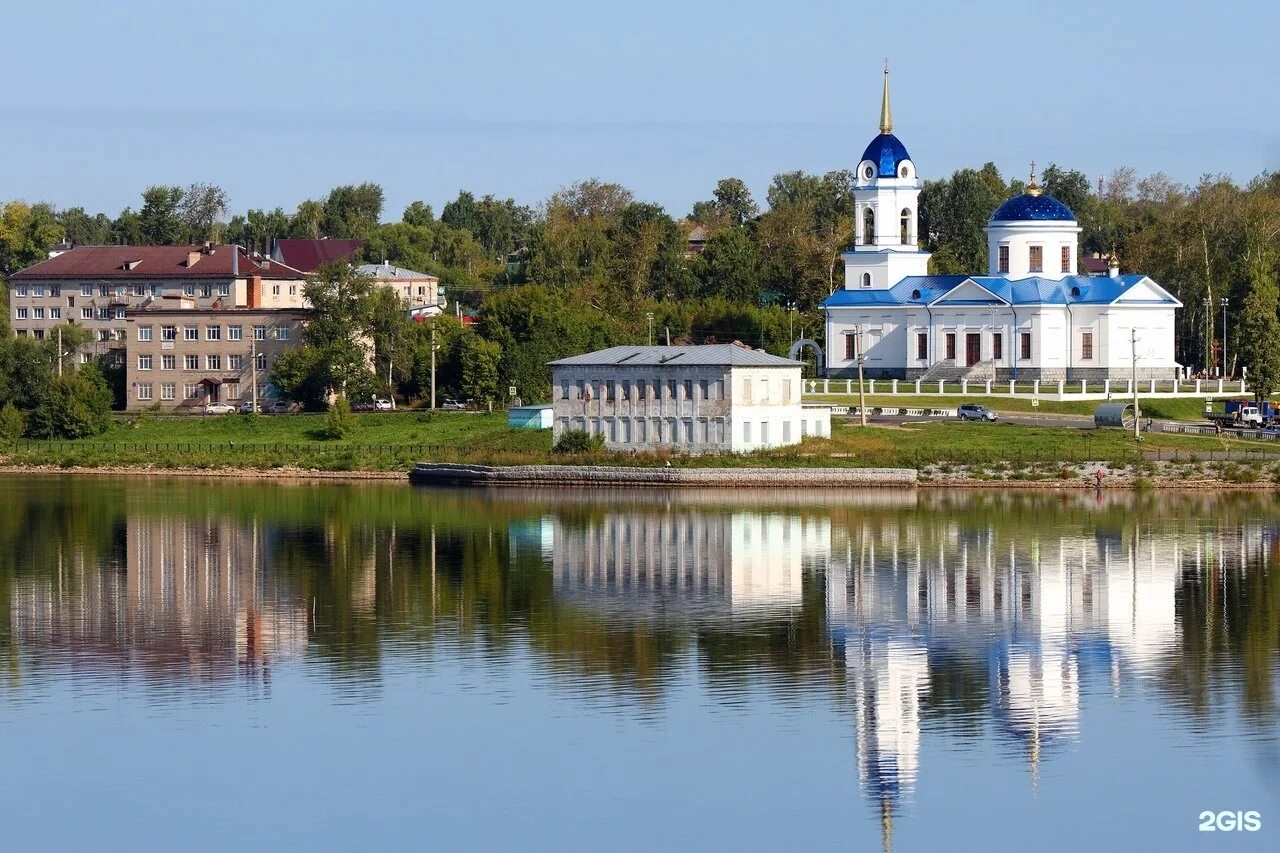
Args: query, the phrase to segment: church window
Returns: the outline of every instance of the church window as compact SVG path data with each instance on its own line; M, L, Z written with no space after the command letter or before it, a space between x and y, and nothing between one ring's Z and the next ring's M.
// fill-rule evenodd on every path
M1002 333L993 333L992 343L993 345L993 359L998 361L1003 358L1003 346Z
M868 272L864 272L861 277L861 283L863 287L871 287L872 281L871 274Z
M873 179L875 173L873 166L867 165L864 170L864 175L865 179L869 180Z
M1043 272L1043 246L1037 245L1033 245L1029 247L1029 272Z
M1009 273L1009 245L1002 245L998 247L998 273Z
M1082 360L1093 360L1093 333L1090 331L1084 331L1082 335L1081 356Z
M905 165L901 165L899 173L900 177L906 179L909 175L909 168Z
M956 358L956 333L947 333L945 338L946 344L946 359L953 360Z
M855 347L855 337L853 333L846 333L845 338L845 360L853 360L856 354Z
M1019 334L1020 342L1020 358L1025 360L1031 358L1031 332L1023 332Z
M905 207L901 212L900 231L900 243L907 246L911 241L911 211Z
M1062 273L1069 273L1071 270L1071 248L1068 244L1061 247L1060 268Z
M875 241L875 214L873 209L869 207L865 209L863 217L863 243L866 245L873 245Z
M928 333L917 333L917 360L927 360L928 356Z

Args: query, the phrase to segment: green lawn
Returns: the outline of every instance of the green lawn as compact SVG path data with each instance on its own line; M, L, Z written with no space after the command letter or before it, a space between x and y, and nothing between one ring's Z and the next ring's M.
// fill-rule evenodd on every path
M501 465L558 462L634 465L664 465L669 455L601 452L577 457L552 455L550 431L512 430L506 426L505 413L402 412L357 414L353 437L339 441L324 440L324 415L172 417L128 416L108 433L90 439L60 442L24 441L0 454L8 464L105 467L150 465L160 468L297 468L317 470L406 470L416 461L451 461ZM1246 441L1224 436L1147 435L1139 447L1126 431L958 422L948 420L900 427L835 424L831 438L806 440L802 445L748 454L677 458L678 464L719 467L770 466L863 466L924 467L935 464L984 465L1006 462L1016 465L1061 464L1084 461L1135 462L1141 451L1180 451L1194 453L1216 450L1280 451L1274 443Z
M898 408L937 408L952 409L966 402L978 402L997 412L1037 412L1049 414L1068 414L1092 416L1102 401L1054 401L1041 398L1039 407L1033 407L1029 398L990 397L980 394L967 396L955 395L877 395L866 396L867 406ZM1139 402L1144 416L1171 420L1204 421L1204 398L1144 399L1140 393ZM804 401L858 406L858 394L806 395ZM1115 402L1129 402L1128 398L1116 395ZM1214 407L1219 410L1223 407L1219 401Z

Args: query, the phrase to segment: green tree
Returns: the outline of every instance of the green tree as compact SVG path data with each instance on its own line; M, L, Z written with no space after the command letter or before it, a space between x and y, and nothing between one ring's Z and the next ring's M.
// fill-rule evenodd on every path
M759 209L744 181L738 178L720 178L715 187L712 200L695 203L690 218L713 230L724 227L741 227L759 215Z
M755 243L745 229L729 229L713 235L707 242L703 251L692 263L693 275L697 282L697 294L703 297L719 297L752 306L759 304L762 288L760 264Z
M461 341L461 351L460 356L462 373L461 382L464 393L474 400L483 400L490 404L494 401L500 399L499 388L499 368L502 356L502 349L500 345L474 334L464 336Z
M402 222L408 225L417 226L423 226L430 225L434 220L434 214L431 205L425 203L419 200L416 200L406 207L402 216Z
M11 403L5 403L0 409L0 443L7 443L11 444L19 439L24 433L26 426L26 419L22 412Z
M1280 289L1277 285L1275 264L1270 263L1267 255L1259 253L1251 267L1251 282L1237 321L1236 340L1242 363L1247 367L1249 386L1259 403L1280 388L1280 321L1277 317L1277 307L1280 303Z
M363 239L378 226L384 203L383 189L376 183L367 182L357 185L341 185L331 190L324 204L324 217L321 227L324 234L331 237Z
M325 437L331 440L341 440L347 438L354 429L354 418L346 396L340 393L329 407L326 418Z
M986 236L983 229L996 209L1009 195L1009 189L1005 186L993 164L987 163L981 170L963 169L952 174L949 179L925 182L919 198L919 238L925 249L935 253L930 265L932 272L939 274L972 274L985 272L988 265Z
M83 207L73 207L59 212L56 217L59 224L63 227L65 240L75 245L106 245L113 242L113 232L112 221L102 213L90 216Z
M309 199L299 203L294 215L290 219L288 236L294 238L318 239L323 235L326 218L326 210L324 202Z
M147 188L142 194L143 205L139 213L139 230L142 243L154 245L170 245L182 243L186 230L181 211L184 192L181 187L154 185Z
M112 391L96 365L89 363L60 376L55 375L41 392L28 421L28 431L34 438L53 439L65 438L70 439L84 438L106 432L111 426Z
M64 230L57 220L52 208L46 204L29 205L23 202L7 202L0 209L0 274L8 274L25 268L46 259L48 249L64 239Z
M220 242L226 227L224 221L228 208L228 200L225 191L217 185L201 183L192 183L182 194L177 207L177 214L182 224L185 240L192 243L208 241L216 243Z

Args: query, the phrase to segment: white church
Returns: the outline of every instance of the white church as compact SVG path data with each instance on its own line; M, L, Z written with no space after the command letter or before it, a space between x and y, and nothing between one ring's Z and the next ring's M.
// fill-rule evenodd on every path
M1175 311L1183 305L1147 275L1122 275L1114 264L1106 277L1077 274L1079 224L1070 208L1039 190L1033 170L1025 193L1001 204L987 223L989 270L987 275L928 275L929 254L918 247L918 201L921 185L916 166L901 141L892 132L888 72L885 68L879 135L868 145L858 166L854 191L857 221L854 247L843 254L845 283L825 300L827 376L856 378L859 354L867 378L1009 380L1079 380L1128 379L1136 368L1138 379L1172 380L1180 368L1174 358Z

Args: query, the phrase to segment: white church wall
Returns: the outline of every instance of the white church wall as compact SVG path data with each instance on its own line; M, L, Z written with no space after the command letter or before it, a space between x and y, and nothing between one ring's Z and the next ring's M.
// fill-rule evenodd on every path
M988 267L990 275L1018 279L1034 276L1056 280L1076 273L1078 234L1081 229L1073 223L1063 222L1044 223L1038 222L1019 222L1006 225L991 225L987 227L989 256ZM1030 268L1030 248L1033 244L1043 247L1042 270L1036 272ZM1007 245L1009 249L1009 268L1007 272L999 272L998 253L1000 245ZM1070 269L1067 273L1061 270L1061 249L1064 245L1069 247Z

